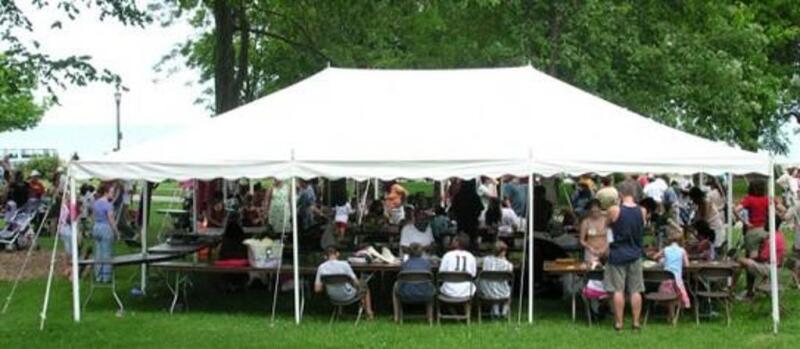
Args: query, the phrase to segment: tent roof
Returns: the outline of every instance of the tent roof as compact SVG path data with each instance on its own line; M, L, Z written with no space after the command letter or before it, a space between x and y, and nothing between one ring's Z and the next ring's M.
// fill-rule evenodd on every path
M184 179L290 177L415 178L475 177L480 175L581 173L596 172L725 173L766 173L769 162L766 156L740 150L665 126L608 102L529 67L448 70L373 70L328 68L298 83L163 139L142 144L99 158L79 161L71 165L72 172L78 179L101 178L145 179L149 180Z

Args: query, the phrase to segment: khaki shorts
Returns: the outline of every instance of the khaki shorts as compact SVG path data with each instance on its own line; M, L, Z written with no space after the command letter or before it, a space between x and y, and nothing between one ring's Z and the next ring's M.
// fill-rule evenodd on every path
M636 260L636 261L621 265L616 265L610 264L606 265L604 275L604 286L606 291L611 292L623 292L627 291L628 294L637 293L641 293L645 291L645 287L643 277L643 273L641 260Z
M751 259L745 263L746 268L748 272L757 277L762 277L760 278L768 277L770 272L770 263L763 263L755 261Z
M768 233L763 229L752 229L748 230L744 237L745 248L747 252L747 257L749 258L751 253L759 251L762 242L768 237Z

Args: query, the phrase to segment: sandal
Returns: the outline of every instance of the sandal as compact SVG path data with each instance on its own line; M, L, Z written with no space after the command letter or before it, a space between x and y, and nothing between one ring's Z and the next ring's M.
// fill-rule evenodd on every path
M632 328L633 332L638 333L640 332L641 328L641 326L639 325L632 325Z
M614 326L614 330L618 333L622 331L623 327L620 323L620 325L615 324Z

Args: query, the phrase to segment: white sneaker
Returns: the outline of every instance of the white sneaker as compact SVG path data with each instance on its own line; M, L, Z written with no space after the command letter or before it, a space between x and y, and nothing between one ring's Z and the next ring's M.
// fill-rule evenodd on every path
M394 256L391 252L387 247L383 247L382 250L382 255L389 265L390 264L399 264L400 262L398 258Z
M369 246L366 250L367 254L375 260L378 261L386 263L390 263L391 261L392 260L388 260L372 246Z

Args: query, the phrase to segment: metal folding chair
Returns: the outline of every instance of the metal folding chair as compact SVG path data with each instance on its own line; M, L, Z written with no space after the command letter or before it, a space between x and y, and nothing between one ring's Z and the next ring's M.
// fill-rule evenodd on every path
M731 311L733 295L733 290L729 285L729 281L734 277L734 270L730 269L702 268L693 274L694 282L693 294L696 323L698 326L700 322L700 300L707 300L710 305L714 301L718 301L723 305L725 309L727 325L729 326L731 321Z
M586 297L582 291L581 293L581 298L584 304L585 309L587 318L588 325L591 327L593 325L592 318L591 303L590 305L591 300ZM587 283L590 281L604 281L604 272L601 270L590 270L586 275L586 279ZM602 300L609 298L608 296L597 299Z
M402 271L397 274L397 279L394 285L392 294L393 298L394 318L396 322L403 324L405 315L403 307L404 304L413 304L404 302L398 295L398 289L402 283L417 284L430 284L434 291L429 300L425 302L426 312L425 317L431 326L433 323L433 311L435 298L434 275L429 271Z
M478 319L479 325L482 321L482 304L493 305L502 305L507 307L508 311L506 317L510 324L511 318L511 296L510 291L508 297L500 298L491 298L479 291L476 298L477 302L476 302L478 313ZM480 286L483 282L498 283L505 283L509 285L509 291L513 289L514 274L510 271L484 271L479 272L477 279Z
M334 300L329 297L328 298L333 307L330 323L331 323L341 316L345 307L355 304L358 304L358 310L355 325L358 325L364 309L362 300L367 293L359 291L356 296L349 300L343 301ZM329 275L324 275L320 277L322 283L326 286L340 286L346 284L351 284L352 286L353 280L349 275L343 274L333 274ZM366 288L366 285L361 286Z
M469 325L471 317L472 295L465 297L452 297L439 293L437 296L436 308L437 318L437 324L440 324L442 319L461 320L466 320L467 325ZM437 276L437 288L440 288L443 283L452 283L469 282L474 291L475 286L473 282L473 278L469 273L463 272L440 272ZM464 314L442 314L442 304L449 305L464 305Z
M647 307L644 319L644 325L646 326L652 306L658 304L664 304L675 303L674 316L671 320L672 326L676 325L680 314L680 295L677 291L672 294L663 293L659 291L646 293L645 292L644 299L647 303ZM662 270L656 271L648 271L644 273L644 278L645 284L655 284L658 288L663 281L674 280L674 276L671 272Z

